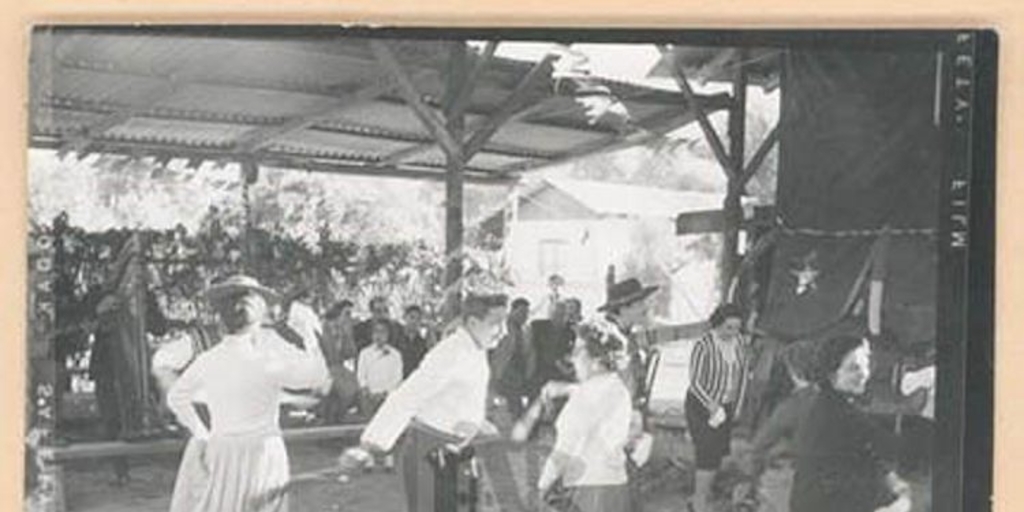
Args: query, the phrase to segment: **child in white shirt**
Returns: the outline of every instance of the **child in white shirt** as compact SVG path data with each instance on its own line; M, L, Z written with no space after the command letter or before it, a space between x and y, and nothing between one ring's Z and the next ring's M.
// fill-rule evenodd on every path
M360 389L360 412L367 417L371 417L383 403L388 394L398 388L402 381L403 375L403 366L401 355L398 350L389 344L390 327L384 322L374 322L371 328L371 344L360 351L357 362L357 379ZM394 469L393 456L389 455L384 456L383 465L388 470Z

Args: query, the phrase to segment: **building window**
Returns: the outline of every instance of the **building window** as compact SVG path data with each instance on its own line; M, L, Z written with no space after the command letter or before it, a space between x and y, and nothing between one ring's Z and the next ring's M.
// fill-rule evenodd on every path
M564 272L563 264L566 260L568 244L565 240L555 239L548 239L546 240L541 240L539 246L539 275L544 276L548 276L556 273L560 274Z

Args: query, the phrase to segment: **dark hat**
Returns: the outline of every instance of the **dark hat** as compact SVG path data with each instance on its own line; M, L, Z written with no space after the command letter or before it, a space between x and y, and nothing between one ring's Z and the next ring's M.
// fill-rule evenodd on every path
M640 281L634 278L630 278L618 283L613 284L608 291L608 298L605 304L596 309L601 312L620 307L642 300L646 298L660 287L656 285L648 286L643 286Z
M226 278L212 285L206 290L205 294L209 301L218 301L241 291L250 291L258 293L268 302L275 302L281 299L278 293L271 289L260 284L254 277L238 274Z

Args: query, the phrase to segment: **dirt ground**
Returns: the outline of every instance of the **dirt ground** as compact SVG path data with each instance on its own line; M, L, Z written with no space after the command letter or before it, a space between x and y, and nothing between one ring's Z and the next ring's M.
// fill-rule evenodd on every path
M66 496L69 512L163 512L168 509L178 460L176 456L131 459L131 481L120 487L114 485L112 464L108 461L80 462L68 465L65 470ZM347 511L406 512L398 474L375 472L367 474L354 475L348 483L342 483L328 479L307 482L295 487L291 495L291 509L296 512L332 512ZM690 487L686 473L663 458L653 460L649 478L656 481L645 492L644 512L683 512ZM289 446L293 476L331 467L344 446L339 442L320 442ZM929 481L923 476L910 476L915 492L915 512L930 511ZM686 444L678 440L659 438L654 453L672 453L684 463L688 456ZM481 512L489 512L497 509L485 488L482 494ZM515 466L514 472L524 471L521 467Z

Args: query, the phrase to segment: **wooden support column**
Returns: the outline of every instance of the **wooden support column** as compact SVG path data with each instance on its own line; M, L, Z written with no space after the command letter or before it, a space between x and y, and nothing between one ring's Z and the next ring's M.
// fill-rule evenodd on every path
M743 216L742 203L745 181L742 171L745 163L744 149L746 104L747 72L745 67L742 63L746 52L741 50L738 57L740 63L736 68L736 74L733 81L733 103L730 109L728 129L729 137L729 161L734 172L728 173L728 183L726 196L723 205L723 241L720 265L720 290L722 301L730 300L729 291L739 265L738 242Z
M464 169L466 162L460 146L459 151L446 151L445 208L445 243L446 267L444 284L447 295L445 299L445 320L454 319L460 312L461 300L461 290L463 237ZM454 141L462 141L465 128L465 117L463 111L459 106L459 92L465 90L468 76L467 63L467 44L463 41L453 42L450 50L446 100L443 106L447 132Z
M242 234L244 265L247 273L253 276L258 276L254 235L254 216L252 210L251 186L257 182L259 174L259 166L252 160L247 159L240 162L241 166L242 189L243 197L244 230Z

